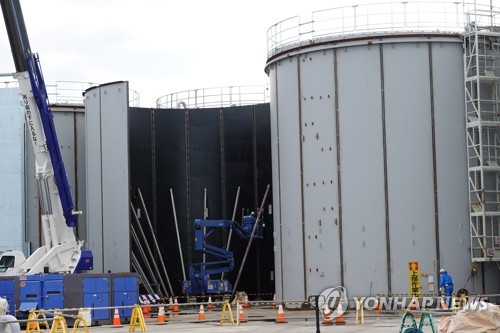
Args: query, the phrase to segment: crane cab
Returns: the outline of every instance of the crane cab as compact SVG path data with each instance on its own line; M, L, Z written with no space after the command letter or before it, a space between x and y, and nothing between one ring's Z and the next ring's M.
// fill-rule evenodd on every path
M13 251L9 250L4 252L0 254L0 275L8 275L8 272L15 267L19 266L20 265L26 261L26 259L22 251Z

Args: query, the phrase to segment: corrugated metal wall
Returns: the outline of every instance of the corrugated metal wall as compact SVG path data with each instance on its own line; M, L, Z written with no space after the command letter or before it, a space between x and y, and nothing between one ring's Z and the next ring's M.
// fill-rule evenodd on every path
M128 120L129 110L128 82L113 82L88 89L85 94L86 166L87 235L86 239L88 248L94 253L94 272L99 273L113 272L130 272L130 242L129 155L129 124Z
M289 47L282 55L277 55L267 63L271 82L271 121L275 214L277 287L278 295L287 299L300 299L336 285L344 285L351 295L372 295L376 293L409 293L408 262L419 261L421 271L438 279L438 267L445 267L453 276L457 286L465 286L471 268L469 243L462 45L459 35L429 35L424 37L385 35L372 39L335 40L331 43L313 44L314 49ZM435 292L438 286L422 278L422 293ZM473 278L467 287L478 291L479 282ZM490 290L497 293L498 283L489 283Z
M1 158L0 165L0 205L1 209L0 220L0 226L3 230L0 234L0 251L9 250L22 250L24 245L24 183L24 113L20 103L19 93L17 88L2 88L0 91L0 112L2 119L0 122L0 154Z
M134 193L140 188L160 244L174 290L180 292L182 274L169 189L173 190L186 269L192 263L201 261L201 255L193 252L194 232L192 227L194 219L203 218L205 188L207 192L208 219L231 219L237 187L241 187L237 220L241 219L241 209L255 210L263 196L266 185L271 182L271 159L269 131L269 104L261 104L253 106L205 109L154 109L130 108L131 186ZM274 273L272 253L273 247L271 216L268 208L263 220L267 222L264 241L255 241L238 289L254 292L274 292L274 282L270 277ZM246 243L234 239L231 248L236 254L236 267L239 267ZM212 239L215 246L224 246L226 234ZM268 198L266 207L272 204L272 200ZM229 275L230 281L234 281L235 276Z

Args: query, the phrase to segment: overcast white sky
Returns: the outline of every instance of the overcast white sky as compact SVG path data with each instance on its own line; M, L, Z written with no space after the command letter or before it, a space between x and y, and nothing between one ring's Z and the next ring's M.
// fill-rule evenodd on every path
M267 51L266 32L270 26L288 17L299 15L305 19L312 11L358 3L389 2L378 0L353 1L345 0L314 0L302 1L280 0L254 0L250 1L232 0L187 0L181 1L149 0L21 0L22 7L32 49L40 54L45 79L48 84L66 80L103 83L125 79L130 82L130 88L140 92L142 107L152 107L160 96L174 92L208 87L267 84L268 79L264 71ZM13 72L14 67L3 21L0 25L0 73ZM493 0L494 4L500 0Z

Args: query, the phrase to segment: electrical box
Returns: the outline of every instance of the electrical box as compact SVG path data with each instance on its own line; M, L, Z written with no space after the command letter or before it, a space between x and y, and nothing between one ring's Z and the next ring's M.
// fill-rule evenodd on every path
M109 283L109 276L102 276L100 277L87 277L83 278L83 306L91 308L108 307L110 306ZM109 309L105 309L97 310L92 309L91 314L92 320L95 321L110 320L111 312Z
M9 312L6 314L14 315L16 310L19 305L19 277L0 277L0 297L6 299L9 305Z
M52 274L48 275L44 275L41 279L42 293L41 291L42 300L41 305L43 309L60 309L64 308L63 287L63 281L64 275L60 274Z
M31 275L27 276L20 276L19 281L19 297L20 303L19 310L26 311L26 316L23 315L22 317L27 317L27 312L34 309L42 308L42 286L41 275Z
M135 273L123 273L119 274L112 274L112 281L113 285L112 290L113 302L113 306L132 306L139 303L138 284L138 275ZM132 308L120 308L119 311L120 318L127 320L131 317Z
M69 274L65 276L64 283L64 290L65 308L80 308L109 307L111 298L110 293L110 278L109 274ZM92 325L111 324L111 310L107 309L91 309L91 317ZM79 312L70 313L75 315Z

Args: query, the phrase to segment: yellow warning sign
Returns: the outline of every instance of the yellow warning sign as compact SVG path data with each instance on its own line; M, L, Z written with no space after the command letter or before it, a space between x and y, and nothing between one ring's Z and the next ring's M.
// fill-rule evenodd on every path
M421 286L419 268L419 263L417 262L409 262L408 265L409 290L409 295L419 297L421 294Z

